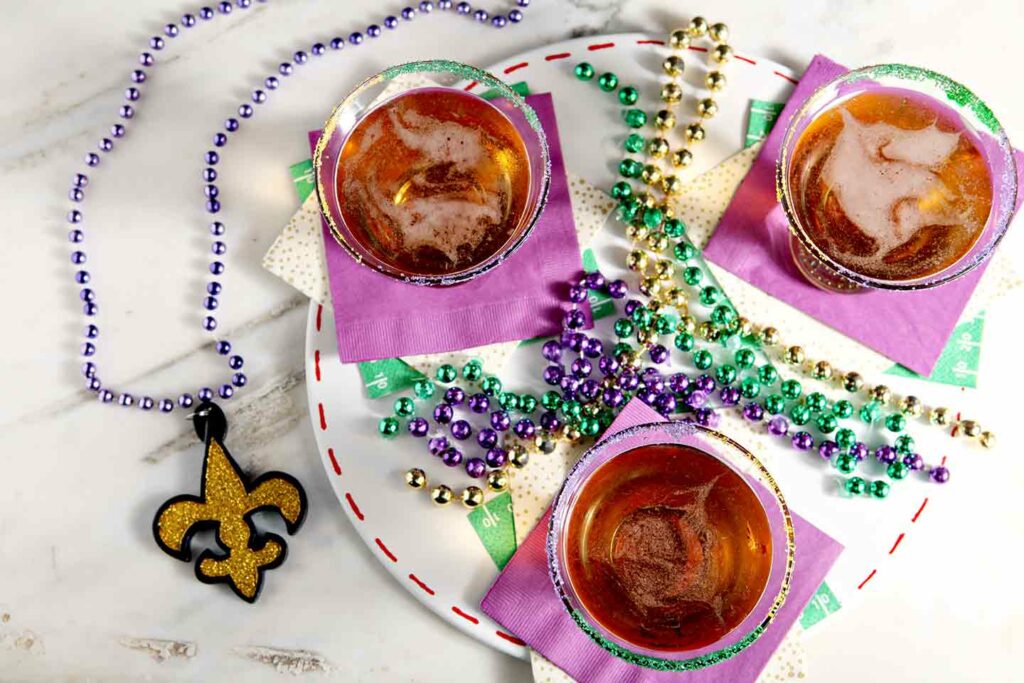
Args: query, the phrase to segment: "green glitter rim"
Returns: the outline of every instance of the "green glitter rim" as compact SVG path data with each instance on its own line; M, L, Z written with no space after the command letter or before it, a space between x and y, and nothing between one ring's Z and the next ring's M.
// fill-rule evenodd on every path
M795 532L791 513L777 482L761 461L738 442L718 431L691 423L668 421L634 425L619 432L591 448L610 447L647 429L656 428L673 433L681 431L692 435L698 432L710 439L738 450L754 467L763 478L761 482L774 495L782 516L786 545L786 561L779 590L761 622L737 642L714 651L684 659L666 659L651 655L640 654L607 639L598 628L586 620L582 609L575 607L565 589L561 573L561 564L554 555L558 545L553 536L556 523L555 513L551 515L546 542L546 550L549 574L557 595L574 621L586 635L609 653L632 664L655 670L676 672L702 669L730 659L748 647L761 636L777 615L789 594L795 562ZM588 458L589 451L577 460L554 500L553 509L557 509L570 481Z
M926 68L903 64L894 63L863 67L850 72L848 82L853 82L883 76L890 76L916 82L930 82L942 90L948 99L961 107L968 108L991 133L997 134L1002 127L992 110L976 95L964 85L942 74Z

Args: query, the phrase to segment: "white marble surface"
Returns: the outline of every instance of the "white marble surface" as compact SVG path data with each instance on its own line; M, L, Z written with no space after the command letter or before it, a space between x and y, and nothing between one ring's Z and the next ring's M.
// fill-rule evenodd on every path
M5 321L0 374L0 676L7 680L280 679L262 647L287 651L304 678L418 680L527 680L528 665L494 652L443 624L394 584L342 517L322 473L308 421L302 372L305 307L298 296L259 268L259 258L296 205L285 166L305 153L305 131L320 122L332 102L362 76L404 58L443 56L485 65L511 53L573 35L624 30L665 30L693 12L729 22L740 51L772 58L798 69L818 50L849 64L901 60L927 65L970 84L997 112L1013 137L1024 138L1024 93L1017 86L1023 6L1010 0L864 1L666 3L653 0L535 0L525 23L497 34L449 17L414 22L378 44L310 66L232 144L222 170L230 253L222 318L246 356L251 385L229 411L237 424L257 425L231 441L232 450L256 468L284 468L305 481L311 513L286 565L270 574L268 590L256 608L198 582L151 543L151 513L166 496L195 486L198 456L186 422L101 406L81 390L76 349L81 322L67 260L64 192L80 158L109 124L144 39L189 8L178 3L50 0L45 4L0 0L0 92L0 231L0 283ZM210 134L262 76L300 45L356 29L401 6L391 2L293 0L213 23L176 42L148 84L141 113L88 194L89 260L102 305L99 364L105 381L130 385L135 394L194 391L197 380L222 381L223 370L204 349L196 324L207 244L200 202L200 158ZM1020 399L1003 383L1019 354L1019 293L989 312L981 384L970 404L1002 435L1002 450L980 455L973 484L991 491L968 508L946 507L914 541L931 544L930 560L879 576L864 606L807 641L812 680L1014 681L1024 629L1015 540L1024 530L1015 501L1024 486L1024 470L1013 443L1021 433L1007 401ZM181 641L163 662L143 651L148 639ZM1004 245L1022 257L1020 234ZM460 31L457 41L442 36L441 27Z

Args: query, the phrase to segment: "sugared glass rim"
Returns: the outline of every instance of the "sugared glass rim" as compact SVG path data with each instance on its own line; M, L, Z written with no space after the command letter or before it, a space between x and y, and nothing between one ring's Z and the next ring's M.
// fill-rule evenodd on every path
M790 118L776 165L776 188L779 201L788 221L790 231L811 254L829 268L850 281L874 289L912 291L932 288L962 277L986 260L1004 236L1015 213L1018 179L1013 150L1005 131L989 107L976 95L963 85L944 75L928 69L904 64L893 63L866 66L849 71L818 87ZM989 222L995 216L997 221L988 243L970 258L964 257L938 273L910 280L883 280L860 274L838 263L815 244L803 228L793 208L788 169L791 152L804 128L803 120L812 112L820 108L822 112L828 109L824 105L833 99L831 90L840 85L883 77L896 78L907 84L925 83L936 88L947 97L946 105L961 114L967 111L977 119L977 124L967 122L975 129L983 128L996 144L1003 168L998 178L993 177L993 202ZM988 220L977 240L983 239L990 226ZM988 159L988 166L991 172L995 160Z
M471 280L496 267L521 247L533 231L546 205L549 193L551 172L550 152L546 136L538 116L521 95L495 76L481 69L452 60L437 59L410 62L392 66L366 79L350 92L332 111L324 125L313 154L313 173L320 212L326 221L333 237L356 262L389 277L411 284L426 286L451 286ZM324 153L335 134L341 113L368 89L402 75L414 73L441 74L468 82L483 85L497 93L523 115L528 126L536 135L541 152L543 175L538 196L526 226L513 241L484 261L471 267L455 273L438 275L409 274L380 261L357 244L350 244L333 215L321 177ZM465 94L480 97L466 89L456 89ZM436 87L454 89L449 85L437 84ZM534 184L531 178L531 193ZM496 108L504 117L504 112Z
M694 423L678 421L663 421L632 426L604 439L584 453L572 468L554 500L546 540L548 570L556 594L578 627L604 650L632 664L660 671L689 671L715 665L736 655L748 647L761 636L780 610L790 590L795 556L795 536L791 513L778 485L768 470L748 449L720 432ZM709 446L725 447L748 461L758 476L757 480L775 500L779 510L765 510L772 531L773 557L770 574L758 603L742 622L716 642L701 648L676 653L640 647L617 637L606 629L591 615L575 593L562 562L563 536L567 533L569 517L577 498L591 475L612 459L643 445L655 444L692 444L735 471L747 485L751 484L751 477ZM777 583L779 587L773 598L768 594L769 588ZM748 633L736 635L746 623L749 629ZM785 553L784 563L779 562L779 550ZM763 497L755 492L763 505Z

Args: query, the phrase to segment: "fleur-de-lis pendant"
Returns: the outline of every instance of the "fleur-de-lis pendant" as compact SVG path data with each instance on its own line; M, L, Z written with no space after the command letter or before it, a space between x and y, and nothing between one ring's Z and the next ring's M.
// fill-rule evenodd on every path
M193 416L196 435L206 444L200 496L181 494L165 502L157 512L152 526L157 544L171 556L187 562L192 559L190 544L193 535L200 530L213 529L223 554L206 549L197 558L195 568L196 578L205 583L227 583L240 598L252 604L259 597L263 581L263 572L281 565L287 556L286 540L276 534L258 531L252 520L253 513L264 510L277 510L285 521L288 534L294 534L302 524L307 510L307 500L301 484L289 474L268 471L250 482L245 477L224 446L227 424L223 411L213 403L203 402Z

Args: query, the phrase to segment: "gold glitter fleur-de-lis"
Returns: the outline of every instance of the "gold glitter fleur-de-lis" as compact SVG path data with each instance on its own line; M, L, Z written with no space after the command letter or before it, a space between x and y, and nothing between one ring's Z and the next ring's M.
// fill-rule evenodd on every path
M226 555L219 555L208 549L201 553L195 564L196 578L206 583L226 582L238 596L250 603L258 598L262 584L262 573L280 565L286 557L287 547L284 539L274 533L259 533L252 521L252 514L262 510L277 510L285 520L288 533L294 533L302 523L306 510L306 498L301 485L292 476L279 472L268 472L249 483L220 441L223 435L207 433L201 492L200 496L180 495L165 502L157 512L154 522L154 534L159 545L167 553L184 561L191 561L190 541L195 532L210 528L215 529L218 543L227 550Z

